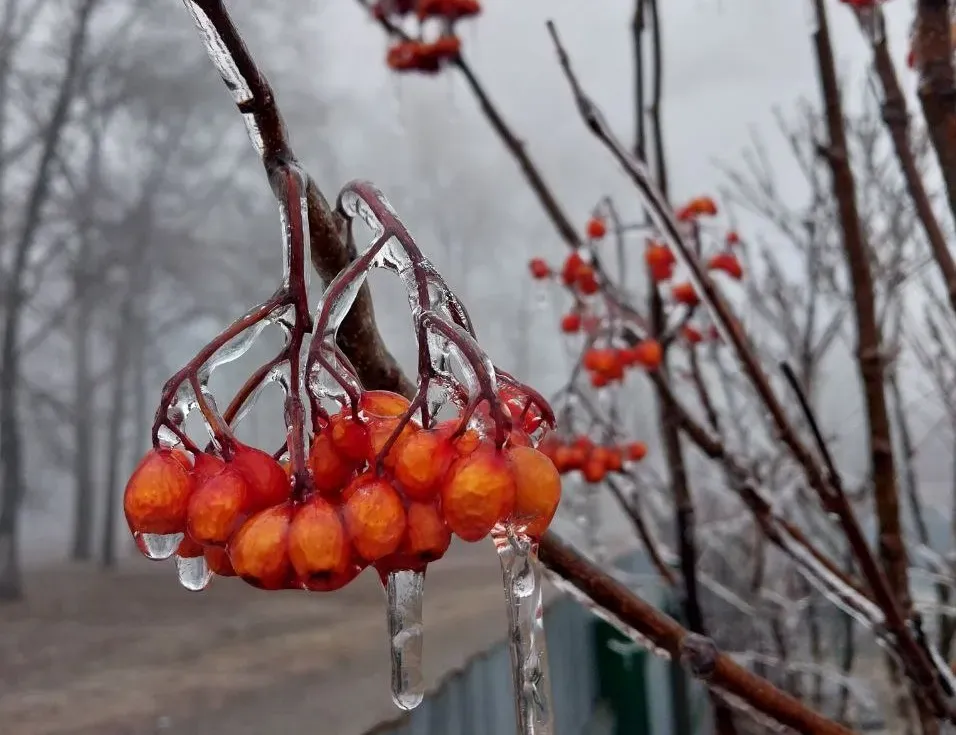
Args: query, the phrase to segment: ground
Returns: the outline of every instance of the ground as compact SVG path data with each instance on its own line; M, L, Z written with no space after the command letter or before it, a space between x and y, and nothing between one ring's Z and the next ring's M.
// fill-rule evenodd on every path
M259 592L234 579L218 579L202 594L180 589L170 564L136 560L107 575L79 566L60 565L30 572L27 600L0 608L0 722L3 735L143 735L168 732L178 735L260 735L267 732L304 732L306 725L336 735L359 735L378 722L397 715L388 692L388 657L383 595L376 577L368 572L344 591L323 595ZM506 618L494 548L484 543L459 546L428 572L425 607L425 669L429 685L504 635Z

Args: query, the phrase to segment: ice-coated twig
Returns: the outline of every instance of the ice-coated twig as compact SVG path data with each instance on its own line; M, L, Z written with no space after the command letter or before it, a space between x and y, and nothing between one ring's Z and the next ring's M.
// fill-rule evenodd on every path
M756 663L798 673L818 675L846 689L858 700L867 707L874 708L876 703L871 692L859 679L848 676L831 666L822 665L812 662L784 660L777 657L752 651L727 652L728 656L742 665L752 665Z

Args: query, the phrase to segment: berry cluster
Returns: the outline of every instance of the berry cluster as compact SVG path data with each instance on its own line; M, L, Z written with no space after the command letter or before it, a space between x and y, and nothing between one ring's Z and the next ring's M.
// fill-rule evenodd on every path
M647 446L641 442L635 442L625 445L606 445L596 444L590 437L581 435L563 440L556 437L550 438L541 445L541 451L549 457L561 475L579 470L589 483L600 483L609 473L623 472L627 462L638 462L647 455Z
M449 62L458 58L461 48L461 41L455 33L455 24L460 20L476 16L481 13L482 8L478 0L380 0L372 6L373 17L388 24L393 29L397 30L406 17L416 16L418 24L418 37L414 38L403 35L388 48L386 59L387 67L398 72L414 72L428 74L436 74ZM441 30L430 40L424 40L431 21L435 21Z
M209 580L184 581L182 560L196 559L204 573L240 577L258 588L326 591L341 588L371 565L384 579L394 572L419 572L446 553L453 535L472 543L491 535L537 540L549 526L560 500L561 480L551 461L534 447L554 426L554 413L541 396L492 364L477 343L467 312L424 256L379 190L364 182L353 182L339 195L339 212L350 222L359 217L378 233L371 245L330 283L314 321L309 318L304 277L306 245L301 221L303 182L292 169L279 171L282 213L290 220L290 277L276 295L234 323L166 384L153 428L153 446L129 479L124 496L124 510L130 530L146 555L159 560L176 553L181 583L199 589ZM371 267L389 268L406 274L419 349L418 387L411 400L392 392L364 389L354 369L335 341L336 328L347 314ZM221 415L205 383L213 367L231 357L238 337L282 313L289 340L280 355L257 370ZM286 444L273 455L240 442L232 430L266 380L285 380ZM182 429L186 414L198 408L213 440L203 451ZM452 409L448 421L437 418L446 407ZM306 352L304 339L309 330L314 334ZM453 357L463 373L452 372Z
M236 442L226 460L208 452L191 457L179 450L157 449L147 454L128 482L124 499L126 517L133 534L185 534L177 552L182 557L204 555L212 570L223 576L237 575L254 586L269 590L299 588L320 591L339 589L372 564L383 575L395 570L417 570L445 555L453 533L469 543L484 539L496 525L512 524L533 538L541 535L550 523L560 499L560 478L551 460L531 446L531 439L521 428L513 427L502 449L456 418L426 430L407 416L411 404L403 397L383 390L363 392L356 410L344 410L331 416L312 441L307 462L313 490L295 494L287 469L265 452Z
M638 367L647 370L654 370L660 366L663 356L663 351L660 343L653 339L645 339L627 347L591 348L585 351L581 365L588 371L592 385L599 388L622 381L627 369Z

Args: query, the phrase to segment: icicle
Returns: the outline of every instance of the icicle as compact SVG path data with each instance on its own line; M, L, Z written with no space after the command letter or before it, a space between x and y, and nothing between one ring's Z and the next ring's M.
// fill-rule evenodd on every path
M175 553L184 537L184 533L166 534L159 534L143 533L138 535L142 543L144 553L150 560L164 560L169 558Z
M401 570L388 573L385 584L387 599L387 619L390 644L391 674L391 691L393 700L398 707L404 710L412 710L422 702L424 695L424 681L422 673L423 633L422 607L425 572Z
M509 623L508 641L511 660L516 712L519 735L550 735L554 732L551 693L546 643L543 625L542 574L537 558L537 547L527 538L517 536L501 528L495 532L494 539L500 562Z
M203 556L185 558L177 556L176 561L179 583L186 589L192 591L201 591L210 583L213 574Z

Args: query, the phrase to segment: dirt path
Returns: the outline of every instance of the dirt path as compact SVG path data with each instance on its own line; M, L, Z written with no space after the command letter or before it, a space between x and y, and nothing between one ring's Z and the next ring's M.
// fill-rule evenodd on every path
M34 574L27 603L0 609L0 731L5 735L144 735L167 732L183 735L242 735L309 732L354 735L397 713L388 694L388 665L382 594L374 575L368 574L339 594L260 593L234 580L220 580L201 595L180 590L169 566L140 562L107 577L77 568L62 568ZM425 610L426 676L430 684L503 635L504 609L494 551L483 545L461 547L429 572Z

